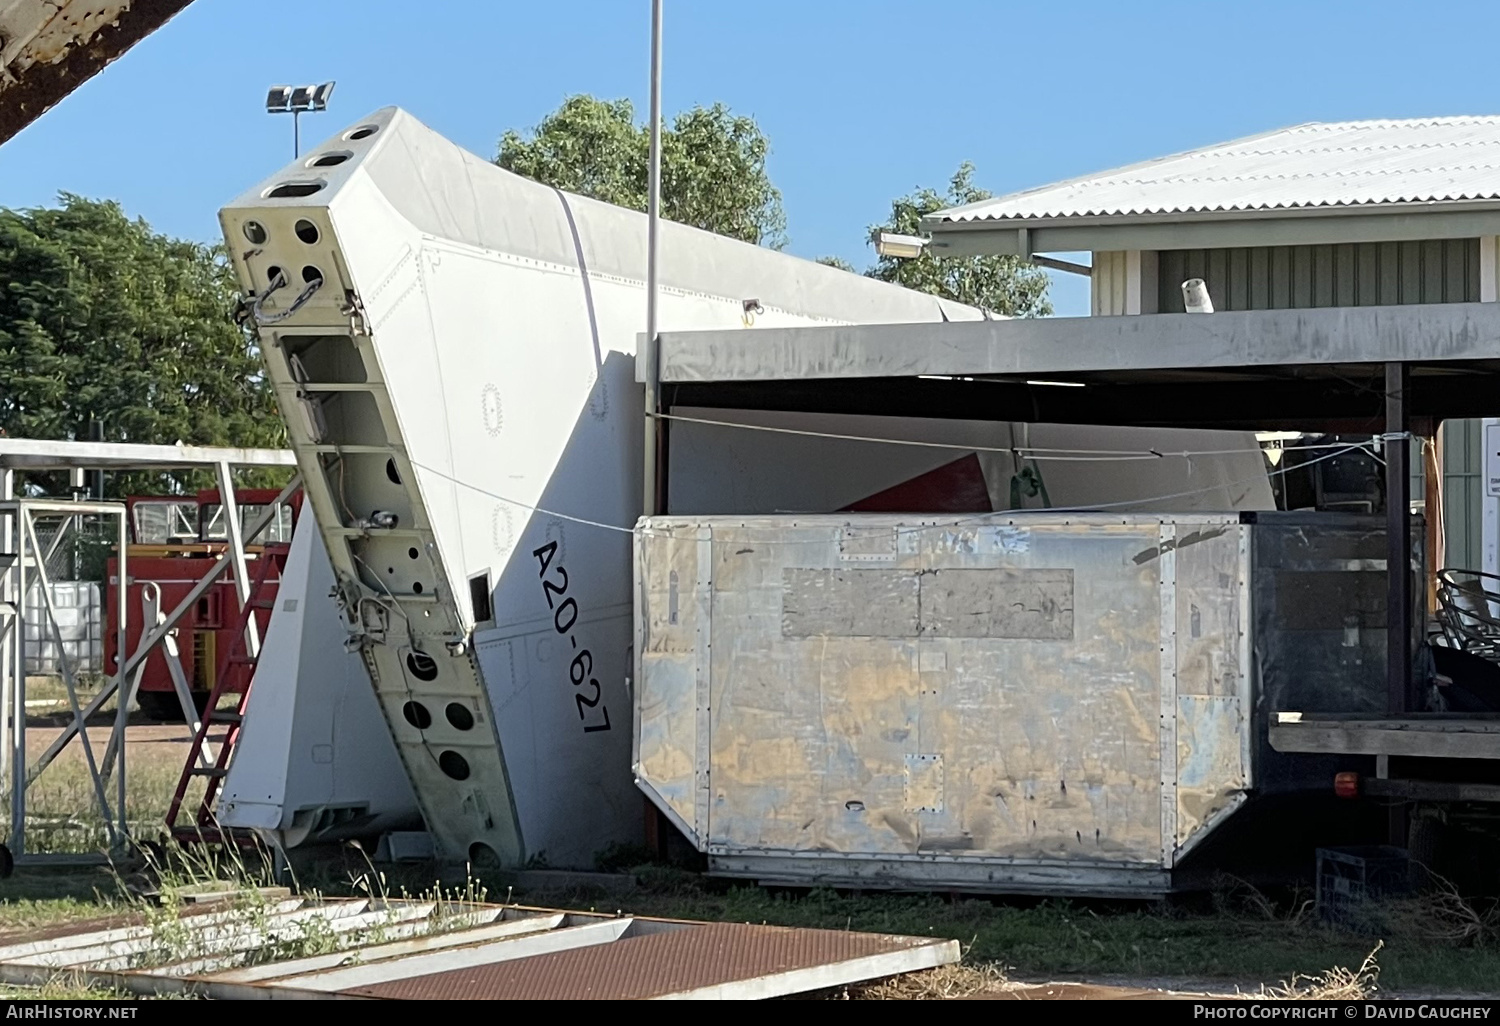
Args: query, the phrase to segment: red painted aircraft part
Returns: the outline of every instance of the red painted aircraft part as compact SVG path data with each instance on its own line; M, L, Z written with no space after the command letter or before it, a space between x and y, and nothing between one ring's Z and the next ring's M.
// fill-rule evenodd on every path
M972 453L957 460L845 507L839 512L896 513L978 513L993 512L993 506L978 455Z

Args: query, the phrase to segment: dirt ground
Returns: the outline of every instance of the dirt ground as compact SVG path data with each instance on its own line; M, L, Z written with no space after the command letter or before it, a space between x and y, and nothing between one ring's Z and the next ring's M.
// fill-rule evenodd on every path
M1002 989L972 995L969 999L982 1000L1190 1000L1207 996L1202 994L1188 994L1175 991L1077 983L1049 983L1045 984L1014 984Z
M138 759L153 765L170 762L180 765L184 762L192 739L188 727L183 724L159 724L139 722L128 724L126 729L127 761ZM45 719L34 717L28 723L26 737L28 757L35 758L41 755L64 730L50 717ZM110 737L111 723L96 722L88 725L87 731L91 747L97 756L101 756ZM222 741L225 731L221 728L210 731L209 741L215 744ZM76 739L66 752L72 754Z

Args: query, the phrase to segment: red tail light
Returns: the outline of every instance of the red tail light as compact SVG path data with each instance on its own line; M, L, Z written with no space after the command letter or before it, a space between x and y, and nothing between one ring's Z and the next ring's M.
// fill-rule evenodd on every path
M1335 775L1334 782L1334 790L1337 797L1348 799L1357 798L1359 794L1359 774L1352 772L1342 772Z

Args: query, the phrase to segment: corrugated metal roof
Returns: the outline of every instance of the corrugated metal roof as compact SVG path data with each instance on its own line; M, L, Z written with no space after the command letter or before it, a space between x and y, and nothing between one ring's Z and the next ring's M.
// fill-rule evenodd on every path
M926 219L930 226L970 222L1166 215L1171 214L1351 207L1379 204L1500 200L1500 116L1469 116L1425 119L1308 123L937 212Z

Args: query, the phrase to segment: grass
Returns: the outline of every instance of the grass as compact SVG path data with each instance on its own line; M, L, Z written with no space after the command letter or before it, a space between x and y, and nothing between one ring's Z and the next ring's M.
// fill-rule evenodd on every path
M65 682L59 674L28 676L26 680L26 697L29 702L49 701L56 706L55 710L48 707L31 706L32 715L37 715L36 710L59 712L68 712L69 706ZM99 673L81 673L76 678L80 705L87 705L107 680ZM99 710L112 714L115 707L115 700L112 696Z
M107 846L107 833L87 765L76 741L35 779L27 791L27 828L26 845L28 852L69 853L95 853ZM127 750L126 819L134 836L151 839L161 832L170 797L181 773L181 764L164 761L131 760ZM117 797L113 779L104 790L112 809ZM0 839L8 842L9 816L0 825Z
M1492 990L1500 974L1500 936L1470 933L1457 940L1442 916L1423 915L1415 903L1386 918L1388 933L1380 938L1329 928L1310 917L1303 898L1290 894L1277 901L1255 892L1228 888L1202 907L1086 904L1055 901L1011 903L912 895L770 892L750 886L723 887L686 872L650 866L636 871L643 883L635 892L606 899L584 893L536 895L497 890L503 900L648 915L950 937L966 946L963 965L847 989L831 996L861 999L952 998L993 990L1015 980L1128 979L1144 986L1161 986L1173 980L1224 981L1218 989L1263 998L1351 999L1361 994L1422 992L1471 993ZM133 914L152 924L157 943L146 962L199 956L175 927L182 892L210 878L259 882L259 868L178 860L161 876L159 905L144 902L106 872L30 873L4 883L0 903L0 936L74 919ZM384 877L359 859L341 879L325 867L327 891L362 896L411 895L441 899L430 929L441 931L466 902L487 900L487 893L471 879L464 891L435 892L416 869ZM319 929L299 927L279 932L257 951L244 953L242 964L332 951L381 940L381 930L338 936ZM247 925L264 921L265 904L252 890L236 900ZM1454 898L1438 895L1425 901L1450 905Z
M0 983L0 999L53 1001L126 1000L134 999L134 995L122 992L79 985L62 976L40 987L27 987L13 986Z
M1211 898L1194 903L1103 903L1002 901L922 895L774 892L750 886L725 886L677 869L644 866L633 870L643 884L630 894L604 898L586 893L514 895L497 875L493 892L499 899L678 918L735 921L949 937L966 946L964 973L903 981L899 986L925 988L917 997L989 987L1003 974L1018 979L1100 978L1225 980L1250 990L1276 980L1286 996L1351 978L1361 986L1372 983L1361 968L1376 941L1380 941L1379 984L1387 992L1476 992L1493 989L1500 976L1500 907L1467 902L1440 881L1420 900L1392 903L1366 930L1335 930L1314 919L1305 893L1270 896L1228 879ZM0 883L0 933L104 916L148 913L109 871L28 872ZM30 794L29 849L74 852L99 851L106 839L81 751L74 748L39 777ZM357 896L432 894L432 877L421 870L390 870L389 879L374 872L360 851L345 848L341 861L304 867L301 881L316 892ZM180 767L175 758L131 761L126 811L137 837L156 838ZM185 867L179 859L161 890L168 907L174 889L215 875L244 881L261 871L210 865ZM330 938L292 935L285 942L311 951ZM625 868L637 852L612 853L610 868ZM472 884L458 900L486 900Z

